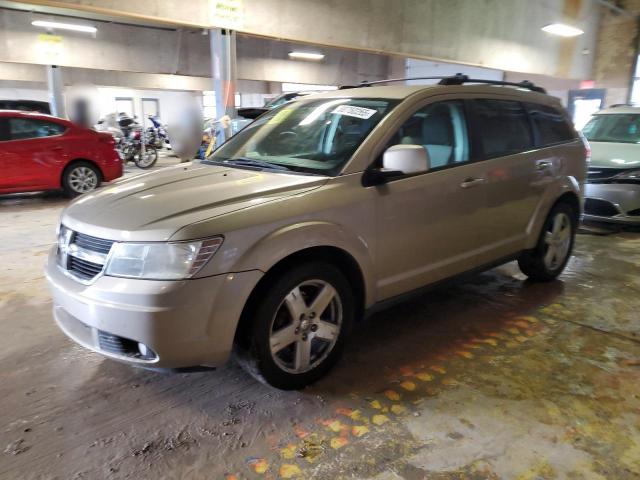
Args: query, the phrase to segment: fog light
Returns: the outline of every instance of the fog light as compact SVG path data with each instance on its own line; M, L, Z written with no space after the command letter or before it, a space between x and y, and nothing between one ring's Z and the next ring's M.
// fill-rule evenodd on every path
M138 349L142 357L146 357L149 356L149 350L146 345L142 344L143 343L138 343Z

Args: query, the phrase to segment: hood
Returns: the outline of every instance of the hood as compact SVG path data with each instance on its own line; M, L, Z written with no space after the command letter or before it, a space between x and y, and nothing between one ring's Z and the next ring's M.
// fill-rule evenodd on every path
M589 141L591 149L591 158L590 167L603 168L612 168L624 170L629 169L636 168L640 169L640 144L626 143L598 142Z
M70 228L96 237L124 241L159 241L168 240L178 230L192 223L198 222L285 197L299 194L322 185L328 181L326 177L267 172L200 164L187 163L153 172L136 176L80 197L63 211L62 223ZM226 232L211 232L211 235Z

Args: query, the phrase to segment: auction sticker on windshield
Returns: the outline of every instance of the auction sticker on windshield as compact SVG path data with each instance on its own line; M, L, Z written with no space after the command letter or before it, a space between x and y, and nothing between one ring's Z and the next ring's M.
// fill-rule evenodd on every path
M372 117L378 110L360 107L344 105L340 105L330 113L338 114L363 119L368 119Z

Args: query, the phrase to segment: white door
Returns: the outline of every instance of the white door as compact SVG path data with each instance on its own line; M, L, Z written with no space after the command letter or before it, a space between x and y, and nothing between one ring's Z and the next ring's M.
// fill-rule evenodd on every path
M118 114L122 113L126 114L132 118L135 116L135 110L134 105L133 98L127 97L116 97L115 101L116 103L116 111Z

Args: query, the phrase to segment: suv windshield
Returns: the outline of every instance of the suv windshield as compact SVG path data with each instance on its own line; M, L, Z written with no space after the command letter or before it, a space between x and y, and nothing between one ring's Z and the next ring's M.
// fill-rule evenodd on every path
M583 133L588 141L599 142L632 143L640 143L640 114L603 114L594 116L583 128Z
M214 152L209 161L235 164L242 167L265 168L271 167L283 171L288 170L305 173L325 175L336 175L372 130L389 112L399 102L385 99L370 99L331 98L294 102L284 105L265 114L242 130Z

